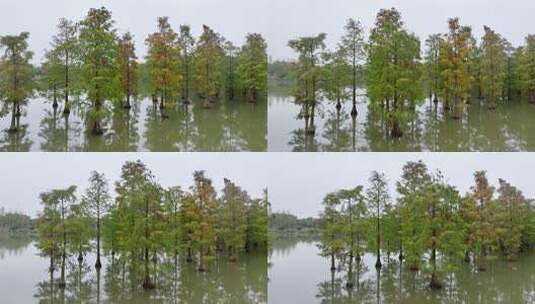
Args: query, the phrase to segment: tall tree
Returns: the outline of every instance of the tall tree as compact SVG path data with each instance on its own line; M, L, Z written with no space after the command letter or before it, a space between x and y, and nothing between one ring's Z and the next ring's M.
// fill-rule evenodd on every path
M79 64L78 31L78 25L67 19L61 18L57 27L57 34L53 37L52 48L49 55L56 60L51 60L51 63L59 63L57 69L59 73L54 74L58 79L53 83L58 83L63 86L64 106L64 114L68 115L70 112L69 95L71 91L72 77L76 70ZM53 67L50 68L53 72Z
M330 193L325 196L322 203L323 205L323 210L320 217L321 221L321 241L319 246L320 250L320 255L327 257L330 257L331 267L330 269L333 273L336 269L336 257L344 250L344 242L343 233L344 229L340 208L340 200L337 193Z
M213 188L212 181L204 175L204 171L194 171L194 184L191 189L197 213L198 224L198 230L193 232L193 236L197 241L198 247L199 265L198 270L202 272L207 270L206 262L213 258L216 241L216 230L215 232L216 218L215 211L218 206L215 189Z
M260 94L265 94L267 91L267 43L261 35L256 33L251 33L246 36L246 43L242 47L239 54L237 71L239 79L240 86L244 92L246 99L250 102L257 102Z
M101 259L101 221L108 211L110 207L110 198L107 181L104 175L95 171L92 171L89 180L89 185L83 197L83 201L85 206L93 219L95 220L96 224L97 254L95 266L96 270L102 268Z
M231 261L235 261L238 259L238 255L245 249L246 242L247 218L247 206L250 199L247 193L238 186L228 179L224 179L223 195L221 199L221 220L220 229L222 238Z
M135 46L132 35L127 31L118 41L119 47L119 56L118 60L119 66L121 87L122 89L122 94L126 100L123 106L127 109L131 108L130 100L132 95L137 95L138 73L138 65L136 59Z
M12 117L9 132L17 132L19 129L15 119L21 116L21 105L27 98L31 96L33 88L32 82L33 76L33 68L29 62L33 57L33 53L28 50L28 43L29 33L24 32L18 35L9 35L0 37L0 50L4 51L0 59L0 97L4 102L12 104Z
M375 25L371 32L368 45L367 79L368 93L372 105L386 108L386 114L391 136L396 137L401 137L403 133L401 126L402 121L414 114L415 105L422 98L421 75L419 64L420 54L420 40L413 34L409 34L403 27L400 12L393 8L386 10L382 10L378 13Z
M426 40L426 52L425 54L426 72L429 90L429 95L431 99L432 97L434 104L438 103L438 97L440 89L441 83L441 75L439 58L440 54L440 48L443 42L443 39L440 34L434 34L429 36Z
M296 97L296 102L303 105L302 112L308 126L306 130L307 135L311 135L315 134L315 128L314 123L316 106L318 101L318 97L317 93L320 88L319 84L321 75L320 55L325 48L326 33L321 33L316 36L306 37L290 40L288 43L289 47L299 54L299 59L294 69L296 84L292 94ZM307 123L310 118L310 124Z
M328 100L332 100L336 102L336 108L338 112L342 108L341 102L350 97L347 91L347 87L351 82L350 76L351 74L351 66L347 64L347 60L346 50L342 48L339 48L332 52L326 52L322 54L325 64L323 67L322 86L322 90L325 96ZM356 114L356 107L355 112Z
M484 29L485 33L482 39L481 48L482 53L481 68L481 88L487 102L489 109L495 109L499 100L503 95L504 87L507 74L507 65L506 42L500 35L496 33L489 27L485 25Z
M368 206L368 210L373 214L373 217L376 223L376 242L375 244L377 252L375 267L380 268L382 267L380 250L381 248L381 219L389 202L390 197L388 191L388 187L385 175L376 171L373 171L369 179L370 185L366 192L366 197Z
M151 77L152 90L154 95L160 97L160 109L164 108L169 99L177 95L180 87L181 76L180 71L180 63L179 58L180 52L177 41L178 36L176 32L172 29L167 17L160 17L158 20L158 31L152 34L145 40L148 47L148 52L146 57Z
M442 76L444 83L442 95L443 95L444 109L447 111L453 110L451 115L455 119L460 119L464 106L468 99L472 83L469 71L469 56L473 46L471 42L472 40L471 28L467 26L462 26L458 18L453 18L448 21L449 27L449 33L446 35L441 47L440 58Z
M219 96L222 88L222 68L224 53L222 46L222 38L208 26L203 25L203 31L196 44L195 61L194 66L197 91L200 97L203 102L203 106L207 108L211 107Z
M195 47L195 39L191 33L190 26L186 25L181 25L179 30L178 37L178 45L180 50L180 54L182 71L182 80L183 85L181 94L183 103L188 105L190 102L190 82L192 77L191 64L193 55L194 57Z
M361 62L365 56L365 51L364 30L359 20L351 18L347 20L345 27L345 33L341 40L340 47L346 50L345 51L346 59L351 67L351 78L352 98L353 106L351 112L352 117L357 115L356 101L357 93L357 75Z
M107 111L105 104L105 100L116 99L119 93L118 76L118 66L117 62L119 49L117 45L116 32L111 12L104 7L97 9L93 8L89 10L88 14L80 24L80 32L81 68L81 81L92 106L89 112L89 116L92 122L92 134L99 135L103 134L102 120L105 116Z

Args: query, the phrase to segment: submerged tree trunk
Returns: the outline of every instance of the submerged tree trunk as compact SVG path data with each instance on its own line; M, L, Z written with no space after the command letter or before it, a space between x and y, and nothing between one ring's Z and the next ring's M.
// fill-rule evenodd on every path
M100 269L102 267L101 263L100 254L100 202L97 201L97 258L95 266L96 269Z

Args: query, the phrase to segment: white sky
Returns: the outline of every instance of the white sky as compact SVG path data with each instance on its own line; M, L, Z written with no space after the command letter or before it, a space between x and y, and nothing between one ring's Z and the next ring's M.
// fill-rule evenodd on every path
M382 8L396 7L401 11L407 27L423 39L429 34L447 31L447 19L454 16L460 17L463 24L472 25L477 36L481 35L483 25L489 25L517 45L521 44L525 36L531 31L535 31L535 18L531 17L535 9L535 1L523 0L384 0L363 1L355 0L159 0L85 0L81 1L57 0L0 0L0 35L29 31L31 49L36 52L36 59L40 60L44 49L48 47L59 18L66 17L79 20L85 15L90 7L98 7L104 5L112 11L117 26L121 31L130 30L135 36L138 51L142 57L145 53L144 38L155 29L157 16L169 16L172 25L177 30L179 24L191 24L194 33L198 34L203 23L210 25L217 31L237 44L241 44L246 32L259 32L267 39L269 47L268 51L272 58L290 58L295 56L286 44L289 39L305 35L312 35L322 32L328 33L328 45L335 45L342 33L345 20L351 17L360 19L368 31L372 27L377 11Z
M194 170L206 170L206 174L214 183L216 190L220 191L223 187L223 178L228 178L239 185L254 197L262 197L262 191L267 185L267 168L270 164L261 161L261 154L253 153L0 153L0 207L4 207L6 211L18 211L35 216L40 209L39 193L57 188L64 188L70 185L78 185L78 197L82 194L87 186L90 172L94 170L104 173L109 183L110 190L114 189L113 183L119 179L121 168L125 161L140 159L146 164L162 185L166 187L179 185L186 189L193 183L192 175Z

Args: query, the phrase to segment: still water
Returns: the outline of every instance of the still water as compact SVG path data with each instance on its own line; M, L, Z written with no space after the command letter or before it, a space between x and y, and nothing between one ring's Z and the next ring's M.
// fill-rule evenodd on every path
M269 151L369 151L373 152L402 151L439 151L443 152L470 151L535 151L535 105L524 102L514 102L499 106L496 111L491 111L475 102L468 106L461 120L455 120L444 116L440 104L436 107L433 103L427 102L417 108L418 117L402 125L404 134L399 140L387 136L387 129L383 123L382 114L368 109L365 97L361 97L357 105L358 114L355 120L351 116L351 101L346 102L340 111L336 111L335 104L327 101L320 103L316 112L315 123L316 133L312 136L305 134L305 120L299 117L301 107L293 103L293 98L283 93L271 93L268 99L268 133Z
M17 123L21 130L15 134L7 132L12 122L10 110L0 111L0 151L151 151L156 152L179 151L218 151L222 152L233 151L267 151L267 101L263 100L255 104L239 101L225 101L219 102L209 109L203 108L199 101L187 106L181 104L169 105L163 114L151 100L145 99L133 103L133 107L128 111L120 107L111 110L104 121L105 133L100 136L94 136L84 122L86 110L81 107L73 108L69 116L65 118L61 104L55 112L50 101L43 99L35 99L28 102L23 108L22 115Z
M345 271L336 271L332 276L329 260L318 255L317 242L287 239L274 242L270 258L269 278L270 282L268 289L270 304L291 303L299 304L322 303L377 303L438 304L463 303L470 304L497 303L512 304L535 303L535 255L521 257L518 261L510 263L502 261L491 262L487 271L478 273L464 264L457 273L442 277L443 289L439 291L428 290L428 275L422 272L413 272L399 265L397 259L393 258L388 262L386 256L383 260L383 269L378 273L375 269L375 256L367 253L361 261L359 270L355 274L355 286L350 293L345 287L347 277Z
M156 289L145 292L140 286L142 278L123 268L118 262L112 264L109 259L105 259L100 273L95 272L94 257L87 257L80 265L75 257L70 260L67 266L66 286L64 290L58 288L57 284L50 284L51 280L48 270L49 260L38 256L38 251L32 241L0 240L0 299L0 303L147 303L226 303L230 304L253 303L267 303L267 268L266 253L243 256L239 262L233 263L223 260L216 260L206 273L200 273L194 267L179 262L178 266L172 262L159 264L159 274L155 277ZM59 270L54 275L56 281L59 276Z

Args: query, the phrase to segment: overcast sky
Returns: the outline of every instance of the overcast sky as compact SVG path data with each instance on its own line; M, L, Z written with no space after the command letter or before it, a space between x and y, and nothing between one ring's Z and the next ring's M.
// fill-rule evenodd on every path
M431 170L440 169L449 183L456 185L461 194L465 194L473 183L473 173L477 170L487 170L489 180L493 185L498 185L498 178L503 178L519 188L529 198L535 198L535 189L533 180L535 164L535 153L523 153L308 153L270 153L276 155L277 159L269 158L272 164L270 168L271 172L268 186L269 190L269 197L273 211L288 211L301 217L317 216L322 208L321 203L325 194L344 188L354 187L360 185L368 186L368 181L371 171L375 170L385 173L388 179L391 196L395 195L395 182L399 179L403 165L410 160L423 160Z
M206 175L213 180L216 190L220 191L223 186L223 178L227 177L239 185L254 197L262 197L262 191L267 185L267 176L269 163L260 161L262 154L254 153L0 153L0 208L4 207L6 211L17 211L35 216L40 209L39 193L57 188L64 188L74 184L79 186L78 193L82 194L86 187L90 172L94 170L104 173L110 183L110 191L115 187L111 183L119 179L121 167L125 161L139 159L146 163L161 184L165 187L179 185L186 189L193 183L192 174L194 170L206 170Z
M246 32L260 32L268 41L270 55L275 59L293 58L294 54L287 46L287 41L292 38L324 32L328 34L328 45L335 45L343 31L345 20L351 17L359 18L368 30L372 27L377 11L382 8L396 7L401 11L407 27L423 39L429 34L447 31L447 19L454 16L460 17L463 24L471 25L476 35L481 36L483 25L489 25L516 45L520 45L530 30L535 32L535 18L531 17L535 9L535 1L521 0L382 0L365 1L355 0L161 0L86 0L82 1L62 0L0 0L0 35L27 31L31 33L30 41L31 49L37 53L37 60L41 58L43 49L47 48L59 18L66 17L77 20L82 19L90 7L98 7L104 5L112 11L117 27L122 31L129 30L134 34L141 57L145 54L144 38L155 30L157 16L169 16L172 25L177 30L179 24L190 24L195 34L199 33L202 24L207 24L237 44L241 44Z

